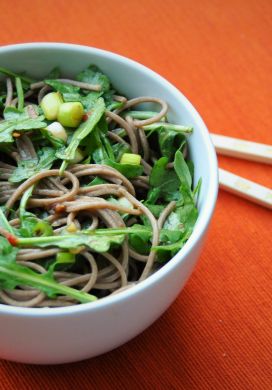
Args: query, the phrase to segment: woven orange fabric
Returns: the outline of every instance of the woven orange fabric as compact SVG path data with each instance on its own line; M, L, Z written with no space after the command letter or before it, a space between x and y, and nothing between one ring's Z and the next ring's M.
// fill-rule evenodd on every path
M222 191L219 195L216 211L207 242L192 278L171 308L151 327L135 339L119 349L94 359L64 366L29 366L0 361L0 389L44 389L187 389L257 389L264 390L272 388L271 353L272 329L272 298L271 281L272 275L271 212ZM271 48L272 26L272 2L268 0L164 0L92 0L2 1L0 17L1 27L0 44L36 41L59 41L91 45L114 51L139 61L163 75L178 87L195 105L211 131L265 143L272 143L272 55ZM228 158L219 158L220 166L272 188L272 167Z

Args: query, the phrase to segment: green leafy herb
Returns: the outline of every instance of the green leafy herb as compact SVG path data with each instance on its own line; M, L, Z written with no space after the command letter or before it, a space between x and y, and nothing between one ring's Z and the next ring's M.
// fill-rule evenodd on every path
M16 257L18 249L10 245L6 238L0 237L0 288L3 289L13 290L19 285L25 285L31 287L36 288L45 293L48 297L53 298L60 294L62 295L66 295L82 303L94 302L97 298L92 295L66 286L55 281L51 272L44 274L39 274L24 266L16 262Z
M177 151L175 155L174 166L175 171L178 176L181 183L183 185L189 189L190 191L192 184L192 179L191 174L184 158L181 152Z
M47 221L39 219L35 214L31 213L26 210L27 203L33 192L34 186L30 186L24 193L21 199L20 204L19 211L20 223L20 227L17 231L17 234L22 237L49 236L53 235L53 230L51 226Z
M110 90L110 81L108 77L103 73L102 73L98 67L94 65L90 65L87 69L83 70L77 77L77 80L83 82L96 85L100 85L103 92Z
M84 108L87 112L91 110L94 106L100 96L101 97L103 94L103 92L90 91L87 95L83 95L79 93L63 93L63 98L65 102L81 102Z
M143 227L144 226L136 224L132 227L135 231L130 234L129 237L129 244L133 249L141 254L145 255L148 254L151 248L151 236L152 238L151 230Z
M6 238L0 236L0 263L4 262L7 263L11 263L15 261L16 261L16 257L18 250L18 248L14 247L10 244Z
M168 157L167 158L171 161L173 160L175 153L177 150L181 150L182 148L186 143L186 139L184 135L170 130L170 131L163 129L158 134L158 138L159 146L162 156Z
M124 153L128 153L132 151L131 150L129 144L125 144L120 142L121 143L117 143L112 145L111 146L114 156L114 160L116 161L120 161L121 158Z
M76 87L70 84L67 84L67 83L52 79L53 80L48 80L48 79L44 81L47 85L51 86L54 90L63 94L66 93L71 93L69 94L76 93L81 89L78 87Z
M110 111L114 111L112 110L118 109L122 107L123 107L124 103L119 101L117 101L114 99L114 95L116 94L115 90L109 90L103 94L103 96L107 110Z
M114 168L128 178L134 178L141 175L143 172L143 168L141 165L125 164L118 163L114 161L107 159L108 160L104 160L104 164L105 164Z
M52 147L43 147L38 151L37 155L37 159L21 160L18 162L18 166L13 172L9 180L10 182L15 183L20 182L27 179L40 172L51 168L54 161L56 160L55 151Z
M198 215L198 211L196 207L195 202L194 195L191 189L192 183L192 178L190 172L181 152L177 151L175 156L174 167L180 181L180 187L179 189L181 198L177 205L176 209L170 214L163 227L170 230L183 228L186 234L191 234L196 221Z
M103 236L95 234L86 234L79 233L75 234L72 234L57 236L25 238L18 238L18 246L25 246L42 247L54 246L65 249L77 248L80 246L85 246L97 252L107 252L110 248L112 244L121 245L123 241L124 237L122 234L118 234L107 236L105 235Z
M151 172L149 181L150 183L151 189L148 194L147 203L156 203L158 198L162 198L163 200L168 202L174 200L180 200L179 185L180 183L177 175L174 171L167 168L168 158L163 157L156 161Z
M60 68L58 67L54 67L45 78L47 80L60 78L61 74Z
M30 118L26 111L20 111L13 108L8 110L6 109L4 113L5 120L0 123L0 143L11 143L14 141L12 135L14 131L26 131L43 128L47 125L44 121L44 116L40 116L36 118Z
M183 246L190 236L191 232L186 231L185 233L184 231L182 238L175 242L165 245L159 245L152 248L152 250L156 252L157 254L157 261L160 263L164 263L170 260Z

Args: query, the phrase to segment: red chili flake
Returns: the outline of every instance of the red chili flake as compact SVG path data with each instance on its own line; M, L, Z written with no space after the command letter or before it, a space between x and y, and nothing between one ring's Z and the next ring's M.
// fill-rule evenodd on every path
M7 234L6 237L9 242L12 246L17 246L18 242L18 238L11 234Z
M82 121L87 121L90 116L91 116L92 112L93 111L88 111L90 112L85 113L82 118Z
M62 213L66 211L66 207L62 204L57 204L55 207L55 212L58 213Z

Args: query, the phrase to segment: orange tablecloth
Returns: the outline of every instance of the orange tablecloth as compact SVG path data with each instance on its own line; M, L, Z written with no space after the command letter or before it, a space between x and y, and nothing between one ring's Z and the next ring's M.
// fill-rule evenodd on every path
M222 191L219 196L215 214L207 242L198 265L191 279L174 304L154 325L128 344L106 355L79 363L62 366L29 366L0 361L0 390L15 389L166 389L257 389L264 390L272 388L271 353L272 325L272 250L271 239L272 223L271 212ZM36 41L57 41L77 43L104 48L132 58L154 69L175 84L195 105L211 131L265 143L272 143L272 55L271 48L272 26L272 0L196 0L192 1L180 0L91 0L1 1L0 17L0 44ZM221 166L262 184L272 187L272 167L228 158L219 158Z

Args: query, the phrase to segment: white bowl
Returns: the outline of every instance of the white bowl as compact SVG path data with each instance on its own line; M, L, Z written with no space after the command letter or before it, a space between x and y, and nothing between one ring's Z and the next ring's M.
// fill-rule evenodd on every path
M176 123L192 125L195 131L189 140L190 153L195 165L195 182L202 177L202 187L198 204L199 216L191 237L178 254L157 272L133 288L93 303L61 308L19 308L0 304L0 358L26 363L49 364L72 362L92 357L109 351L123 344L140 333L155 321L171 304L184 286L195 267L214 208L217 196L218 184L216 155L206 127L201 118L192 105L175 87L153 71L129 59L110 52L94 48L69 44L49 43L31 43L0 47L0 65L16 71L24 71L37 78L45 74L58 64L66 76L73 76L91 63L96 64L110 77L114 85L127 96L132 97L147 95L161 97L169 103L170 109L169 118Z

